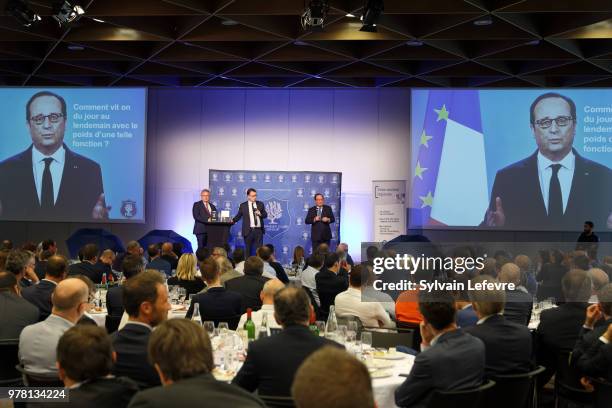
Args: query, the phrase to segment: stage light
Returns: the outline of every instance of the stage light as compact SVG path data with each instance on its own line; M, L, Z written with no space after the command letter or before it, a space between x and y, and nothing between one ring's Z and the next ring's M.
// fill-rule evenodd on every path
M75 22L79 20L81 16L85 14L84 9L78 4L74 4L66 0L65 1L61 1L54 4L54 13L53 18L58 22L60 26L64 26Z
M327 0L311 0L301 16L301 22L303 30L318 31L323 31L323 27L329 8L329 4Z
M9 0L5 7L5 12L13 17L21 24L26 27L30 27L31 25L41 21L41 17L31 9L28 5L26 1L20 0Z
M349 18L353 18L357 17L355 15L351 13L348 13L344 16Z
M407 46L415 47L419 47L423 45L423 42L415 39L416 40L408 40L406 43Z
M384 0L366 0L363 13L361 17L362 25L360 31L367 32L377 32L376 24L382 13L384 9Z
M491 17L484 17L473 21L473 24L476 26L485 26L492 25L493 23L493 21Z

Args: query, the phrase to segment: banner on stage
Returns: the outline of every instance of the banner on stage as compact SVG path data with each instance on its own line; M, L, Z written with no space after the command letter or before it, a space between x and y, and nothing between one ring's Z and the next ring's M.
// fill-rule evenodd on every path
M406 206L405 202L406 198L406 180L373 180L374 214L374 240L379 242L382 241L387 241L406 233Z

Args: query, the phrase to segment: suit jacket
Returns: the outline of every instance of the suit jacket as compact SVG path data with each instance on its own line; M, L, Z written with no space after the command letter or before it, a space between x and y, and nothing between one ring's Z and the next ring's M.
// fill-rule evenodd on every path
M2 206L1 218L12 220L26 220L31 219L56 221L92 220L92 211L100 195L104 192L101 171L99 164L72 151L64 143L65 155L65 160L62 178L54 209L42 211L39 201L34 179L32 160L32 145L24 151L0 163L0 202Z
M39 321L39 310L33 305L18 295L7 291L2 291L0 294L0 340L19 339L21 332L25 327L33 324Z
M162 387L157 387L142 391L135 395L130 404L129 408L157 408L178 407L196 407L204 405L208 408L225 408L229 407L252 408L265 408L265 404L255 396L233 385L215 380L211 373L207 373L180 380L168 386Z
M315 206L311 207L308 211L305 220L305 224L311 224L311 240L316 241L322 241L331 240L332 236L331 231L330 224L335 222L335 218L333 214L331 207L327 205L322 205L322 217L327 217L331 219L328 223L321 221L313 221L317 214L317 207Z
M506 299L505 308L503 313L507 320L527 326L529 324L531 317L533 305L533 296L523 291L515 289L515 290L505 290Z
M582 157L574 149L575 161L575 168L567 206L561 222L553 224L547 217L547 213L540 186L537 165L537 151L528 157L498 171L496 175L492 190L489 209L494 210L496 206L495 202L496 196L501 198L506 220L504 228L521 228L533 230L546 229L555 229L574 230L579 220L592 220L598 228L605 229L608 217L612 209L612 189L602 187L612 185L612 170L605 166ZM593 196L593 188L597 189L594 199L584 199ZM485 219L481 225L486 225L486 214Z
M492 377L499 375L524 373L529 371L532 367L532 337L528 328L524 325L518 324L510 321L502 315L492 315L486 319L483 323L466 328L465 332L482 340L485 346L485 366L486 375Z
M199 309L202 321L209 320L215 320L220 318L224 318L241 315L242 311L242 297L237 293L230 291L223 287L211 287L204 293L200 293L194 296L186 315L188 319L192 317L194 305L195 303L199 304Z
M117 355L117 359L111 372L116 376L124 376L128 377L137 383L142 387L150 387L160 385L160 380L153 366L151 366L148 360L148 343L151 332L151 329L141 324L127 323L123 329L116 332L111 335L113 345L113 349Z
M264 285L268 278L260 276L245 275L240 277L229 280L225 282L225 287L230 291L239 293L242 297L242 302L241 313L245 312L247 308L251 308L254 310L260 310L262 303L260 299L260 293Z
M348 289L348 281L345 277L330 271L326 268L323 268L315 275L316 287L320 302L321 310L326 315L329 311L329 307L334 304L335 298L338 294Z
M58 374L56 363L57 359L56 352L56 347L63 333L75 325L73 323L57 315L52 314L45 320L26 327L22 331L19 338L19 358L25 369L30 372L40 374Z
M546 299L551 297L559 301L563 300L562 286L561 283L563 276L568 272L568 268L565 265L552 263L544 263L536 278L537 281L541 282L537 289L537 298L540 300Z
M289 283L289 279L282 265L278 262L269 261L269 265L275 270L276 276L276 277L284 283L287 284Z
M86 276L93 281L94 284L100 284L102 280L102 277L104 274L103 270L98 266L87 261L82 262L70 265L68 269L68 275L82 275Z
M175 276L171 277L167 280L167 285L178 285L186 290L186 295L188 298L190 294L196 294L203 290L206 286L204 282L198 277L193 280L183 280L179 278Z
M468 389L480 386L483 382L485 366L485 346L481 340L466 333L460 329L442 334L431 347L417 355L410 373L406 380L395 391L395 403L400 407L425 407L433 391L446 391Z
M178 265L178 258L171 255L162 255L160 258L170 263L171 269L172 271L172 269L176 270Z
M341 347L339 344L321 337L313 335L306 326L294 325L285 328L277 334L250 343L246 360L232 382L250 392L257 390L260 395L284 396L291 396L291 387L296 371L308 356L322 347L329 345Z
M166 277L170 277L172 275L172 271L171 264L167 261L166 260L159 257L154 259L147 264L147 269L151 269L158 270L166 275Z
M612 344L604 344L598 338L595 344L582 355L578 361L578 367L581 373L588 376L596 378L605 378L608 382L612 381Z
M40 321L45 320L51 313L52 306L51 297L57 285L55 282L43 279L37 284L23 289L21 293L22 297L37 307L40 313Z
M193 234L201 234L206 233L206 225L203 223L207 222L211 215L206 209L206 207L201 200L193 203L192 214L194 219L194 223ZM216 207L212 203L208 202L212 211L217 211Z
M47 260L42 260L44 261L37 261L35 267L35 272L38 277L40 280L44 279L46 272Z
M470 327L476 325L477 321L479 320L471 304L464 309L457 310L456 316L456 320L458 327L466 329L464 328Z
M109 288L106 294L106 303L107 311L109 315L114 316L121 317L124 311L123 300L123 286L113 286Z
M602 353L602 349L604 345L599 339L606 331L609 325L612 324L612 317L596 326L593 330L582 328L578 339L572 353L572 365L578 368L581 376L601 377L605 377L607 374L604 366L595 367L591 365L592 361L597 354Z
M127 407L131 399L139 390L137 384L133 381L126 377L115 377L111 378L97 378L83 383L78 387L70 390L70 401L68 406L72 408L87 408L91 407L102 408L123 408ZM64 403L59 403L55 404L43 404L44 407L60 408L67 405Z
M236 222L243 218L242 227L242 236L246 237L250 231L250 225L249 210L248 205L251 203L247 201L240 204L238 212L234 217L232 221ZM256 201L256 205L261 214L260 220L261 224L262 234L265 234L264 220L267 216L264 204L260 201Z

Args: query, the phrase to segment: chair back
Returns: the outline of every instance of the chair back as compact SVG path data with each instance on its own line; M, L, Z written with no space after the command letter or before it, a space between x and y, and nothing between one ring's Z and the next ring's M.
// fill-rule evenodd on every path
M348 325L349 322L355 322L357 325L357 329L356 338L360 338L361 334L361 333L364 329L364 327L359 317L351 315L346 315L340 316L336 313L337 320L337 324L340 325Z
M537 368L527 373L500 375L491 378L497 383L485 393L485 406L489 406L497 408L534 408L537 406L535 380L538 375L545 371L545 367L539 366Z
M609 408L612 401L612 382L610 382L598 379L591 379L591 383L593 384L594 388L594 395L593 408Z
M414 332L412 329L378 329L372 331L372 346L375 348L388 348L402 346L413 348Z
M579 374L574 367L570 364L571 360L571 352L560 352L557 356L557 370L555 376L555 399L558 403L559 399L570 401L583 404L591 404L593 400L593 395L582 386L580 382L580 378Z
M23 380L23 384L27 387L64 387L63 382L59 378L57 374L41 374L29 372L20 364L15 367L22 375Z
M122 316L119 316L107 315L105 319L105 327L109 335L117 331L119 327L121 320Z
M418 323L411 323L398 321L397 324L397 328L400 329L406 329L413 330L413 343L411 347L416 350L419 350L420 348L421 341L420 328Z
M295 403L291 397L273 396L269 396L257 395L265 404L269 408L295 408Z
M482 403L484 394L495 385L495 381L489 380L482 385L478 387L470 389L451 391L434 391L429 401L426 406L428 408L480 408L486 406Z
M22 385L22 377L20 372L15 368L19 363L18 353L19 341L18 339L7 339L5 340L0 340L0 356L3 356L0 360L0 386Z

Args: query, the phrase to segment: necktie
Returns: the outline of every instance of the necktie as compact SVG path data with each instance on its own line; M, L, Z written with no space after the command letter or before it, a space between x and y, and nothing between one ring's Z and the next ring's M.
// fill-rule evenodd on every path
M210 207L208 201L206 204L205 202L206 208L206 209L209 215L211 214L211 212Z
M322 215L322 207L317 207L317 216L321 217Z
M53 161L53 158L45 158L43 160L45 164L42 180L41 199L41 207L44 209L48 209L53 208L54 204L54 198L53 181L51 175L50 169L50 165Z
M562 217L563 213L563 206L560 182L559 183L558 173L561 166L560 164L554 164L550 166L552 170L552 175L550 181L549 189L548 206L548 217L553 221L560 221Z

